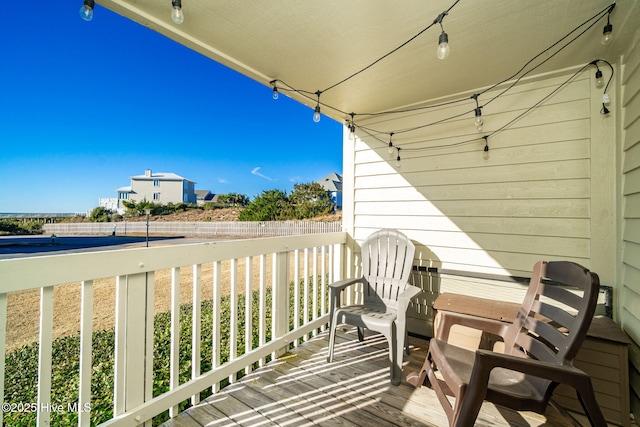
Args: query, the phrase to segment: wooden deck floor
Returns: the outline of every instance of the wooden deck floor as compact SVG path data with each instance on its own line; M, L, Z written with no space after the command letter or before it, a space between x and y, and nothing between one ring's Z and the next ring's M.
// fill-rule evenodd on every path
M291 426L321 425L326 426L447 426L447 419L433 391L425 387L417 389L403 381L400 386L392 386L389 381L386 340L379 335L368 335L363 343L359 343L354 329L341 332L336 342L334 362L329 365L326 361L327 334L323 333L283 356L188 410L163 425L167 427L232 426L270 426L274 425ZM549 408L546 417L531 413L519 413L484 403L476 426L567 426L572 425L554 410ZM404 374L420 369L426 355L426 341L411 338L412 354L405 361Z

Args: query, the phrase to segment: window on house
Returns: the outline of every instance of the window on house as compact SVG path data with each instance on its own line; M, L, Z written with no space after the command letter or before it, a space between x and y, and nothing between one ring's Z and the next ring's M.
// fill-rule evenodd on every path
M119 199L124 200L128 200L128 193L119 193Z
M160 184L159 180L157 179L156 178L153 182L153 186L156 187L158 187Z
M153 194L153 200L160 200L160 193L158 192L154 193Z

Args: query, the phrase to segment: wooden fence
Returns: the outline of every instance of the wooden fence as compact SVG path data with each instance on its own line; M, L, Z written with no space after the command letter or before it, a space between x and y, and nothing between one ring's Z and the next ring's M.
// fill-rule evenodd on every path
M340 222L287 221L247 222L158 222L150 221L149 226L149 235L180 235L198 237L273 237L336 232L342 231L342 226ZM113 222L111 223L71 223L45 224L43 228L45 234L56 234L60 235L69 234L96 235L112 234L121 235L134 235L145 234L147 230L147 222Z

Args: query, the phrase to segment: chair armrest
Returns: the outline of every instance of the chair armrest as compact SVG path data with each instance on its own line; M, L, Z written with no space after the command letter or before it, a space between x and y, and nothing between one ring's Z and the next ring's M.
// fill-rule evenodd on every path
M329 290L332 292L338 292L343 290L349 286L363 281L362 277L358 278L343 279L329 284Z
M523 373L556 382L572 385L575 387L576 383L590 378L585 372L571 365L566 364L560 365L538 360L493 352L489 350L480 349L476 351L474 370L478 369L483 372L488 376L491 370L495 368L503 368Z
M401 313L405 313L408 307L410 300L420 294L422 290L418 287L413 285L408 284L404 291L399 294L398 299L398 305L397 309L399 314Z
M437 312L440 316L440 321L438 329L436 332L436 338L446 341L448 340L450 330L453 325L457 325L464 326L499 336L504 338L507 328L512 324L496 320L479 317L441 310Z

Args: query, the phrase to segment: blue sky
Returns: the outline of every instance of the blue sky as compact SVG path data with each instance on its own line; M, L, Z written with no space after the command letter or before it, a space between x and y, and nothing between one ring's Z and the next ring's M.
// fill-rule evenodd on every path
M130 184L129 176L144 174L145 169L161 172L173 172L196 182L196 189L208 189L215 193L238 192L254 197L264 190L276 188L290 192L294 183L315 181L332 172L342 172L342 125L324 116L319 124L312 121L313 110L281 95L275 102L270 88L257 83L154 32L97 5L93 21L85 22L78 15L82 0L31 4L28 15L22 1L9 2L4 7L4 15L10 17L0 27L0 80L4 88L0 100L0 212L82 212L97 207L99 197L116 197L115 189Z

